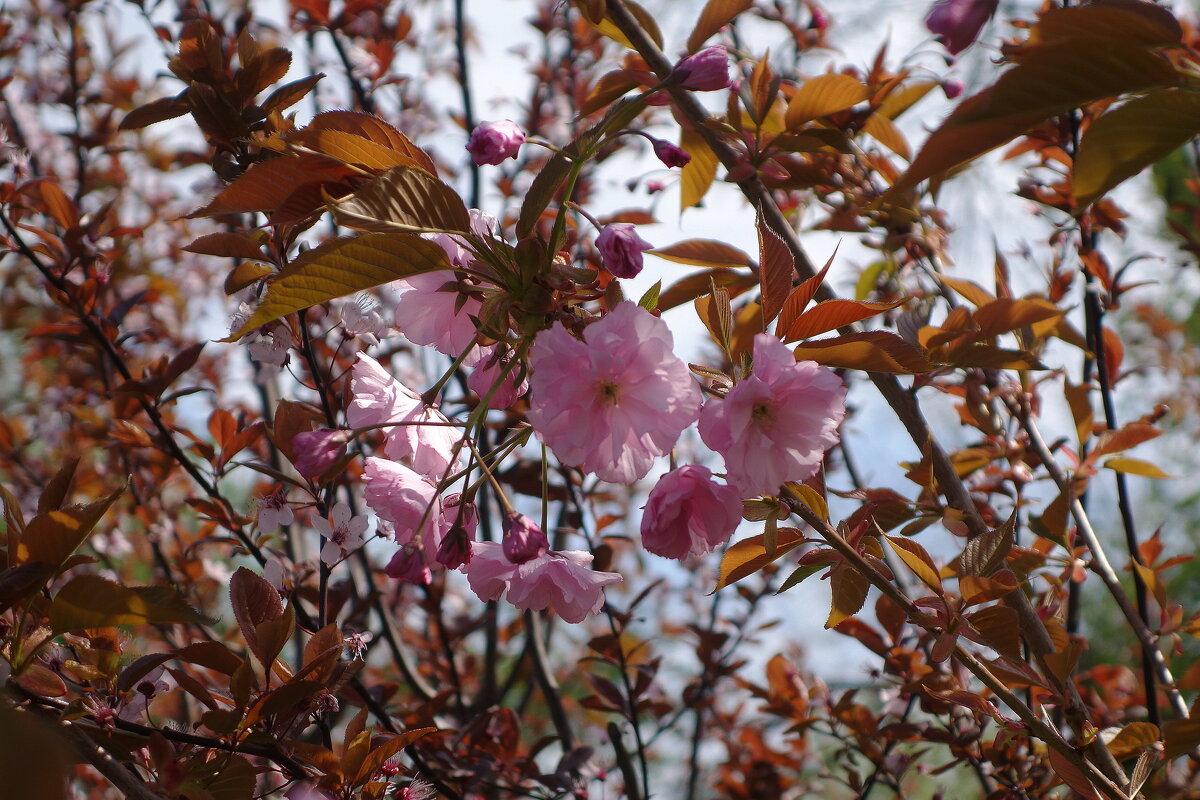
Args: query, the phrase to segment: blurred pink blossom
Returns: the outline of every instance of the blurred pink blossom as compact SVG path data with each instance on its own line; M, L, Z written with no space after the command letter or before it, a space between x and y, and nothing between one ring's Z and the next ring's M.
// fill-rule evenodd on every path
M675 67L674 73L680 81L683 88L695 91L712 91L724 89L730 86L731 81L727 49L723 46L714 44L682 59Z
M662 476L649 495L642 518L641 535L646 550L660 556L681 560L691 555L704 555L727 541L741 520L742 505L737 490L715 482L710 470L705 467L689 465L671 471Z
M412 276L396 283L397 288L403 290L395 310L395 326L414 344L431 346L445 355L455 358L475 345L477 327L470 317L478 315L483 303L478 298L462 294L457 289L457 281L453 272L436 271ZM481 356L476 352L463 361L466 366L473 366Z
M681 432L697 419L701 395L685 364L672 352L673 338L665 322L628 300L585 329L582 341L576 339L559 323L539 333L531 350L531 407L528 416L537 435L566 464L577 465L606 481L628 484L646 476L655 458L670 451Z
M926 17L925 24L929 31L937 36L952 55L956 55L973 44L983 27L996 11L999 0L937 0Z
M758 334L754 339L752 372L737 383L722 400L709 400L701 414L699 431L705 443L724 457L728 482L744 495L775 494L783 483L804 480L816 473L822 463L824 452L839 441L838 427L845 415L845 386L831 370L810 361L797 362L792 352L776 338L767 334Z
M525 133L518 124L510 120L481 122L472 132L466 148L471 154L476 165L498 165L508 158L515 158L526 137Z

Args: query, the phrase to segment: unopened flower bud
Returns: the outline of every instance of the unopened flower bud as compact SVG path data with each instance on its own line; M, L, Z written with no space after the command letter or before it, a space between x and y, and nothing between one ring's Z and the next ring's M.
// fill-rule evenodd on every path
M385 568L386 574L395 579L410 582L421 585L428 585L432 579L432 575L422 556L420 548L412 543L401 547L394 555Z
M926 28L938 37L953 56L967 48L975 41L984 25L996 11L999 0L938 0L931 9L925 20Z
M504 533L503 550L505 556L512 564L520 564L541 556L548 551L549 543L545 534L528 516L510 511L505 517L503 524Z
M299 433L293 438L292 445L295 456L294 465L297 471L308 480L316 480L336 464L346 454L346 445L351 435L350 431L340 430L322 429L315 431Z
M664 140L653 139L653 148L655 155L669 168L682 167L688 164L691 160L690 154L678 146Z
M635 226L630 223L610 223L604 227L595 242L601 256L605 269L614 276L620 278L633 278L643 269L643 252L652 248L651 244L645 241L637 234Z
M515 158L526 137L522 128L510 119L480 123L472 133L466 148L472 155L475 165L497 165L509 158Z
M960 96L963 92L965 87L962 81L955 79L948 79L941 84L944 93L947 98L953 100Z
M716 45L699 51L682 59L675 67L674 73L683 88L695 91L714 91L728 88L731 82L727 52L724 46Z

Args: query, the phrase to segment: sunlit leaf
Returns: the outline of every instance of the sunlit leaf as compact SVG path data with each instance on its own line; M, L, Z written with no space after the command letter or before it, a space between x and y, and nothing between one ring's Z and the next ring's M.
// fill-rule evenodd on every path
M692 156L688 164L681 168L681 211L696 205L702 200L714 181L719 161L699 133L686 127L681 133L680 146Z
M378 232L388 232L400 230L470 232L470 220L465 204L454 190L422 169L409 166L399 166L390 170L379 177L356 188L352 194L331 202L330 206L335 220L340 225L358 230Z
M784 336L784 341L789 342L814 336L875 316L905 303L909 298L903 297L890 302L879 303L838 299L824 301L804 312L790 325Z
M1107 743L1108 748L1119 761L1137 754L1142 749L1155 746L1158 742L1161 735L1158 727L1152 723L1138 721L1127 724Z
M1168 60L1134 42L1081 38L1034 48L1023 56L1020 63L1006 71L993 86L963 101L925 143L911 166L887 193L892 196L1004 144L1046 120L1091 101L1175 83L1180 77Z
M759 246L759 254L762 313L764 324L769 324L779 314L790 291L795 275L795 258L786 244L780 236L770 229L759 214L756 223Z
M805 81L797 90L788 103L785 119L788 128L792 129L806 122L844 110L868 99L871 91L859 80L851 76L843 74L823 74Z
M1151 462L1136 458L1119 456L1108 459L1103 463L1103 467L1122 473L1157 479L1165 479L1174 477Z
M699 50L709 38L718 32L740 14L753 6L753 0L708 0L696 24L687 41L686 48L689 53Z
M40 563L56 570L80 547L95 526L124 490L123 486L103 499L89 504L66 507L39 514L29 521L21 538L17 559L20 563Z
M850 567L844 566L835 570L830 578L832 593L831 609L825 624L825 629L833 628L862 609L871 585L866 577Z
M111 626L143 624L188 623L211 624L211 620L190 606L175 588L167 586L125 587L94 574L84 574L71 579L54 597L50 607L50 627L56 633Z
M931 589L940 594L943 590L938 570L924 547L914 540L898 537L884 536L901 560L924 583Z
M739 541L727 549L722 559L719 572L719 580L714 592L755 573L793 549L803 541L803 534L795 528L781 527L776 530L774 555L768 555L766 549L766 534L761 534Z
M1047 753L1051 767L1060 779L1075 792L1088 800L1098 800L1099 796L1094 788L1080 769L1055 748L1048 748Z
M1157 91L1130 100L1118 108L1109 111L1091 124L1082 139L1074 163L1072 178L1073 192L1081 208L1095 201L1121 182L1160 160L1195 137L1200 130L1200 92L1170 89Z
M435 243L409 233L375 233L349 238L333 239L301 255L269 282L266 296L244 326L222 341L231 342L238 340L254 329L288 314L340 297L413 275L450 267L445 251Z
M405 155L413 163L433 175L437 175L437 168L427 153L416 145L401 132L378 117L366 113L342 110L324 112L315 116L307 127L297 132L294 136L306 136L317 130L328 130L352 134Z
M718 269L722 268L753 267L755 262L749 255L735 247L716 240L704 239L687 239L666 247L647 251L648 253L672 262Z
M927 372L935 368L926 358L922 351L895 334L883 331L870 331L797 344L794 352L797 360L809 359L830 367L898 374L914 374Z
M912 156L911 149L906 138L893 121L878 113L869 115L861 130L905 160L911 160Z
M293 157L282 157L255 164L204 207L192 213L188 217L198 217L251 212L273 212L298 190L308 185L325 186L339 184L352 174L348 168L322 156L304 155Z

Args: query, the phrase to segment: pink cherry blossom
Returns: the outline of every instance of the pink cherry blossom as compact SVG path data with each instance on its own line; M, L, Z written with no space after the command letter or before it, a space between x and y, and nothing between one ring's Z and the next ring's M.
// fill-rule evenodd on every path
M579 623L590 613L597 613L604 604L603 587L623 580L619 574L591 571L592 554L580 551L550 551L518 565L508 560L501 545L493 542L477 542L472 544L472 559L463 568L472 591L484 602L497 600L507 591L507 600L519 609L537 611L552 608L565 622Z
M294 514L286 499L286 492L277 491L260 498L258 502L258 516L257 521L260 532L270 532L281 526L291 525L294 520Z
M585 329L582 342L574 337L559 323L537 335L530 354L532 399L528 416L539 439L548 445L565 464L577 465L606 481L628 484L646 476L655 458L670 451L681 432L698 418L700 393L685 364L672 352L673 338L665 323L628 300Z
M467 380L468 387L481 398L486 398L489 409L506 409L529 390L528 376L523 376L519 385L515 381L522 371L520 364L513 364L510 368L511 354L501 356L501 348L494 346L484 350L485 355L476 365Z
M364 535L368 527L368 520L363 516L353 516L347 503L336 503L328 520L320 516L313 521L314 528L327 540L321 552L321 559L328 566L333 566L365 543Z
M425 405L420 396L397 381L373 359L361 353L352 371L351 388L353 398L347 410L347 420L352 427L361 428L392 424L386 434L385 453L390 459L405 462L423 476L439 482L450 467L460 461L461 453L454 454L462 435L438 410Z
M622 576L612 573L593 571L590 567L593 557L591 553L580 551L552 551L518 565L510 580L507 600L518 609L538 611L550 608L568 623L579 623L589 614L595 614L601 610L604 600L603 588L610 584L622 581Z
M691 555L702 555L725 543L736 528L741 518L742 507L738 490L715 482L710 470L705 467L688 465L678 468L662 476L649 495L642 518L641 535L646 550L660 556L681 560Z
M700 418L699 431L705 443L724 457L728 482L744 494L776 494L783 483L803 480L815 474L821 465L824 452L839 441L838 427L845 415L845 386L831 370L808 361L797 362L789 348L769 334L758 334L753 341L753 371L730 389L723 400L709 400Z
M457 281L453 272L436 271L412 276L396 283L397 288L403 290L395 310L395 326L414 344L431 346L445 355L456 358L464 352L474 348L477 330L470 316L478 316L482 303L478 298L464 295L457 290ZM470 367L479 360L479 352L474 352L463 363Z
M364 496L366 504L383 520L394 526L397 544L407 544L419 536L426 547L436 554L445 526L440 498L434 485L418 473L403 464L371 456L364 461Z

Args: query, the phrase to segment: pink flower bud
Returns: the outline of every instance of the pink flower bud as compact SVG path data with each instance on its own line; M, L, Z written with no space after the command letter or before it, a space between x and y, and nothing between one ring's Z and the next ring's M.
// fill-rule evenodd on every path
M948 79L941 84L944 93L947 98L953 100L960 96L963 92L965 87L962 81L955 79Z
M716 45L699 51L682 59L675 67L674 74L684 88L696 91L714 91L728 88L731 83L727 52L724 46Z
M414 544L408 544L401 547L394 555L385 568L386 574L395 579L422 585L431 583L432 575L423 558L420 547Z
M664 191L667 185L662 181L654 179L651 179L646 182L645 189L650 194L655 194Z
M513 564L521 564L543 555L548 551L549 543L545 533L527 516L514 512L510 512L505 515L503 523L504 537L502 545L505 557Z
M937 0L927 16L925 22L927 29L938 37L953 56L967 48L975 41L981 30L996 10L999 0Z
M810 21L809 28L813 30L822 31L826 30L830 24L830 20L827 13L821 8L817 6L810 6Z
M292 446L296 457L294 463L296 470L308 480L316 480L336 464L346 454L346 444L350 437L350 431L322 429L298 434L293 439Z
M636 232L635 226L630 223L611 223L604 226L595 243L599 251L605 268L609 273L618 278L633 278L643 269L643 252L653 248L651 244L643 240Z
M515 158L526 137L522 128L510 119L490 122L484 122L478 125L472 133L466 148L472 154L475 165L497 165L509 158Z
M691 161L691 156L684 150L680 147L664 140L656 139L652 139L654 154L669 168L679 167L683 167Z

